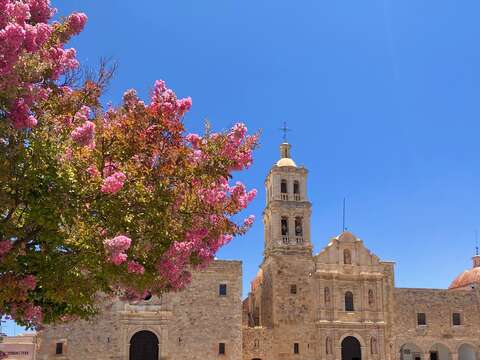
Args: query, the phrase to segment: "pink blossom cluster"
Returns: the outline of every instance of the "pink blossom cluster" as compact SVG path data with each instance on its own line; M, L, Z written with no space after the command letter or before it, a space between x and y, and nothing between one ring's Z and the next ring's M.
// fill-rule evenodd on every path
M72 140L77 144L81 146L92 146L94 143L95 129L95 125L92 121L87 121L76 128L72 131L71 136Z
M104 179L101 189L102 193L108 193L113 194L118 192L124 185L125 179L126 181L126 175L122 172L118 171Z
M69 35L76 35L80 33L83 29L87 21L87 17L86 14L82 13L72 13L67 19L67 23L69 26Z
M110 161L106 161L102 172L104 177L108 177L114 174L118 167L118 165L114 162Z
M222 150L223 154L226 158L231 159L233 162L232 166L230 170L239 170L247 168L251 165L253 158L251 144L256 143L258 139L256 135L246 137L247 127L242 123L237 123L227 135L227 140Z
M126 108L132 110L138 107L144 108L145 107L145 103L139 99L136 90L132 89L128 89L130 90L125 91L123 95L123 102Z
M100 172L99 171L95 165L90 165L87 169L87 173L92 177L96 177L100 176Z
M230 212L236 212L246 208L249 203L254 199L257 193L257 189L254 189L247 191L244 184L240 182L236 182L235 186L229 186L225 178L220 178L219 182L210 186L199 189L199 193L202 200L206 203L212 206L217 206L222 205L230 207Z
M228 216L244 209L253 200L257 193L255 189L247 191L244 184L237 182L233 186L229 185L226 178L222 177L215 182L204 186L198 179L192 182L194 190L200 197L206 205L216 208L206 219L199 217L193 220L194 227L186 232L183 241L174 241L157 264L158 272L169 284L174 289L181 289L188 283L190 275L186 268L190 263L200 267L205 266L213 260L214 255L220 247L232 240L232 235L228 234L221 230L221 236L218 232L228 220ZM255 217L251 215L244 219L242 232L253 224ZM194 144L197 140L195 136L190 136L189 141Z
M84 105L75 113L74 117L74 121L80 123L82 123L88 120L89 120L89 116L90 112L91 109L87 106Z
M0 243L0 260L11 250L12 246L12 244L10 240L1 240Z
M130 273L140 274L144 274L145 270L145 269L142 265L135 261L129 261L127 265L127 271Z
M250 227L254 222L255 220L255 216L253 215L249 215L248 217L244 219L244 226Z
M31 290L35 289L37 283L36 278L34 275L28 275L21 280L20 281L20 287L21 287L27 290Z
M174 242L163 256L157 266L158 271L161 276L166 279L173 290L179 290L184 288L191 280L191 273L186 269L192 256L195 256L198 267L205 267L213 260L215 252L222 246L228 243L233 237L228 234L223 234L215 238L208 238L208 231L203 229L186 232L185 241L181 242Z
M120 265L126 261L128 256L125 252L130 248L131 244L131 239L123 235L120 235L113 238L104 241L104 245L107 253L109 257L109 261L116 265Z
M220 151L221 155L226 159L230 161L228 171L237 170L241 170L250 166L253 160L253 146L258 140L258 135L247 136L247 129L244 123L237 123L232 128L224 137L217 133L212 134L208 137L214 141L218 141L221 146ZM192 134L185 135L185 139L189 145L190 144L192 151L190 154L190 158L193 163L201 165L206 162L208 162L209 157L207 152L202 148L202 144L207 144L207 139L202 138L197 134Z
M232 203L235 204L234 209L235 212L240 210L246 208L249 203L255 198L257 194L257 190L253 189L247 192L244 184L240 182L236 182L234 186L230 188L231 198Z
M153 91L151 100L150 109L156 112L161 112L165 116L169 118L175 118L177 119L182 116L191 108L192 102L190 97L178 100L173 90L167 88L163 80L156 80Z
M66 71L78 66L75 49L64 49L64 44L72 35L76 34L82 30L87 19L85 14L75 13L67 17L64 36L55 37L56 41L49 42L52 38L55 26L47 23L56 11L50 5L50 0L0 0L0 92L9 94L7 98L1 99L5 102L7 115L14 127L18 129L35 127L37 122L33 108L41 101L45 99L45 94L41 93L40 89L45 88L44 78L54 80ZM47 69L45 74L39 74L34 71L30 77L20 72L24 66L15 67L18 64L22 64L22 57L26 55L39 59L37 69Z
M40 306L36 306L29 302L22 302L18 303L11 304L10 314L13 319L19 318L26 322L28 322L35 326L41 325L43 321L43 314L42 310Z

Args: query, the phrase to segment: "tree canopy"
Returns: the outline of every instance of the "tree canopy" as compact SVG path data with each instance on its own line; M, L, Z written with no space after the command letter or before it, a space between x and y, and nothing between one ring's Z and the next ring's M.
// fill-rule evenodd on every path
M246 126L240 122L224 133L208 130L203 134L187 134L182 119L191 106L191 98L178 99L162 80L155 82L148 102L141 101L134 90L126 91L119 106L102 107L100 97L109 74L105 68L98 76L81 81L73 81L75 71L79 66L74 49L64 47L71 37L81 32L87 20L86 14L74 13L57 22L52 21L54 11L48 0L0 0L0 315L9 315L19 323L30 327L80 317L87 317L95 313L98 294L127 299L142 299L148 291L153 294L182 289L190 281L190 269L208 266L218 249L235 236L244 233L253 222L253 215L238 224L231 218L244 209L256 194L255 190L248 191L242 183L231 184L232 172L248 168L258 139L256 134L248 135Z

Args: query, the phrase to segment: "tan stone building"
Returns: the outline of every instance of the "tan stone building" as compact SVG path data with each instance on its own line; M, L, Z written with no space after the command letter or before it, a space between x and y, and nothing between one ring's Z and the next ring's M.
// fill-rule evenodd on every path
M9 360L36 360L36 353L37 337L35 333L27 333L14 336L0 336L0 354L3 353L7 355Z
M234 261L217 261L205 271L194 274L192 283L186 291L136 303L114 302L94 322L80 322L49 328L42 334L38 359L107 359L130 360L184 359L287 360L474 360L479 359L480 325L480 256L475 256L473 269L462 273L448 289L414 289L394 288L394 263L381 260L367 249L361 240L349 232L343 232L317 254L313 255L310 231L311 206L307 191L307 169L297 166L290 156L290 145L285 143L280 146L281 158L271 169L266 180L266 207L264 213L264 258L247 298L241 303L241 263Z

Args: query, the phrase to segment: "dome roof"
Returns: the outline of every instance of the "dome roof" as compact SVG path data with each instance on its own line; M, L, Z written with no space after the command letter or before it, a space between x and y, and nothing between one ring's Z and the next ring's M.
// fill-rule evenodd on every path
M458 276L454 280L449 287L449 289L454 289L463 288L475 284L480 284L480 257L476 255L473 259L474 263L474 267L471 269L465 271Z
M294 161L290 158L281 158L281 159L277 161L276 165L279 167L290 166L296 167L297 166Z
M285 142L280 145L280 154L281 158L277 161L276 165L279 167L284 167L288 166L295 167L297 166L293 160L291 158L290 153L291 145Z
M473 284L479 283L480 285L480 268L475 268L473 269L467 270L462 273L453 281L449 287L449 289L454 289L461 288L472 285Z

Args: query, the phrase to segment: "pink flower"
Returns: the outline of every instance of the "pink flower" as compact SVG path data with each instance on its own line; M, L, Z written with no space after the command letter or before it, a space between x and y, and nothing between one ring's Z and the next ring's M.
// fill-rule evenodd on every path
M194 149L198 149L200 145L201 141L201 137L197 134L190 133L192 134L188 134L185 138L187 141L191 143L191 144Z
M31 115L30 109L26 102L24 98L19 98L15 102L9 115L11 121L13 125L16 129L28 128L32 128L37 125L37 121L33 115Z
M101 188L102 193L108 193L113 194L118 192L124 185L126 178L125 174L121 172L115 172L115 173L105 179Z
M129 273L144 274L145 270L145 268L140 264L134 261L130 261L129 263L128 261L127 269Z
M36 277L33 275L27 275L21 282L23 287L27 289L31 290L35 289L37 281L36 282Z
M116 254L112 254L109 259L114 264L118 266L125 262L127 259L127 254L123 253L114 253Z
M87 17L86 14L82 13L73 13L68 17L67 22L70 28L70 34L72 35L79 34L83 29L87 21Z
M12 248L12 244L10 240L3 240L1 241L0 242L0 258L4 255L8 253L11 249Z
M116 265L120 265L126 261L128 257L125 253L131 246L131 239L123 235L119 235L111 239L105 240L104 243L105 248L109 257L109 261Z
M155 83L153 92L152 93L150 109L161 112L165 116L169 119L174 121L178 121L180 117L181 117L190 109L192 102L191 98L187 98L178 100L175 94L172 90L167 88L163 80L157 80Z
M129 249L131 245L131 239L126 236L122 235L120 235L108 240L103 241L106 248L109 252L123 252Z
M250 227L254 222L255 220L255 216L253 215L252 215L248 216L248 217L244 219L244 226Z
M104 177L108 177L115 173L116 169L117 169L117 165L115 162L107 161L106 160L103 171L103 175Z
M29 6L28 5L21 2L15 2L10 8L10 16L14 18L17 23L23 23L29 18L30 18Z
M83 105L75 114L74 116L74 120L77 122L83 122L88 120L89 118L90 108L87 106ZM71 89L70 89L66 91L67 94L71 93Z
M71 137L74 142L81 146L85 146L92 145L94 139L95 131L95 125L94 123L90 121L86 121L84 124L78 127L71 133Z
M50 0L28 0L27 2L30 7L31 21L38 23L47 23L50 18L56 13L56 9L50 7Z
M95 177L100 176L100 173L95 165L91 165L87 168L87 172L90 176Z

